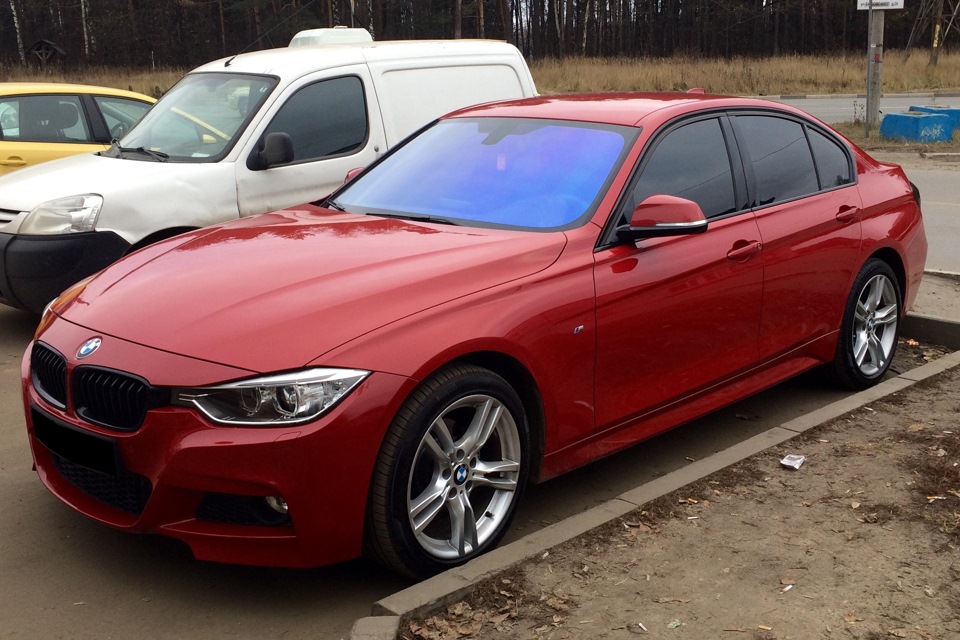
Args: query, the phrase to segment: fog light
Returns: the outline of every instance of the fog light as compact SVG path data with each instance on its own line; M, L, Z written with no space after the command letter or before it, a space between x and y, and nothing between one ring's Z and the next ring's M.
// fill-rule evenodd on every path
M275 511L281 514L288 515L288 506L286 502L282 497L276 496L271 496L266 498L267 505Z

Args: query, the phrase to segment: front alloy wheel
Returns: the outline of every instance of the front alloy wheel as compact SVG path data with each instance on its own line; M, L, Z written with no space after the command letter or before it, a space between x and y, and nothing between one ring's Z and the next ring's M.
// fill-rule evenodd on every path
M525 416L518 396L505 380L489 370L471 366L455 366L444 370L423 384L410 398L395 419L383 443L374 476L368 512L367 547L379 561L398 572L421 578L460 564L496 545L505 533L526 480L529 448Z

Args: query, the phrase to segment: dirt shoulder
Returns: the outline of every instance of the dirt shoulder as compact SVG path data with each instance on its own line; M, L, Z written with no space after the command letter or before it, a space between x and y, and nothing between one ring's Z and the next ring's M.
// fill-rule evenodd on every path
M478 586L468 598L427 619L402 621L400 637L410 640L440 638L627 638L639 634L653 638L858 639L912 638L920 640L960 638L960 370L955 368L833 421L648 504L643 509L575 539ZM904 342L900 346L900 370L937 357L944 350ZM779 461L788 453L806 456L798 470L785 468Z

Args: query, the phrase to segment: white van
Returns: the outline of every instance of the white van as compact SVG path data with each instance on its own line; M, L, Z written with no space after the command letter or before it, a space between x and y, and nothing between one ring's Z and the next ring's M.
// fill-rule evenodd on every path
M365 31L334 29L299 33L287 48L241 54L204 65L184 76L130 131L112 131L119 140L108 151L56 160L0 177L0 303L37 312L64 289L135 249L190 229L316 200L335 189L350 170L369 164L404 137L446 112L481 102L537 95L534 82L518 49L504 42L473 40L372 42Z

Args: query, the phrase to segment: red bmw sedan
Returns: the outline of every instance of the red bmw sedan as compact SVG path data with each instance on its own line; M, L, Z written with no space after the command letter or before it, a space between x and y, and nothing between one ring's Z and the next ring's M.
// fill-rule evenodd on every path
M926 250L919 195L898 166L880 163L801 111L766 101L690 94L613 94L540 98L467 108L426 127L324 200L186 234L143 249L68 290L50 305L22 362L22 380L30 442L39 478L59 499L95 520L120 529L158 533L185 541L200 560L307 568L369 554L396 571L419 578L465 562L499 543L527 484L547 480L819 365L849 388L865 388L884 376L896 348L898 328L920 285Z

